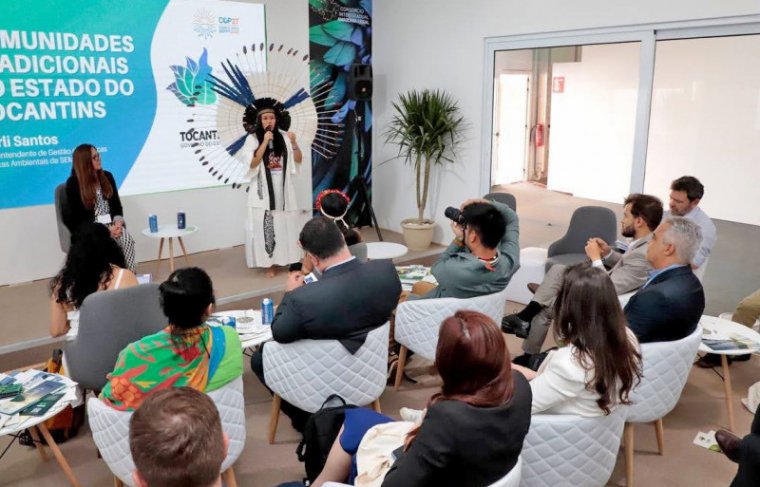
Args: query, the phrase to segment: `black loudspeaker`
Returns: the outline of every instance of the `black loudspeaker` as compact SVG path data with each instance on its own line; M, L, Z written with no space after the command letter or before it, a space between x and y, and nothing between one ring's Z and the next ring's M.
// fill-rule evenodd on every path
M362 101L367 101L371 100L373 91L372 70L371 65L367 64L353 64L348 72L348 77L347 81L348 87L348 96L352 99Z

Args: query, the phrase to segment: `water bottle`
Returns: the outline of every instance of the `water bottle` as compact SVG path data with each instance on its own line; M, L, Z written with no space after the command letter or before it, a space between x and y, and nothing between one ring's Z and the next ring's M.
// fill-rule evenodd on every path
M157 233L158 231L158 226L157 217L155 214L151 214L150 216L149 214L149 224L150 232L153 233Z
M274 313L272 300L269 298L263 298L261 307L262 325L271 325L273 321Z
M177 213L177 225L178 229L182 230L186 228L186 219L184 210Z

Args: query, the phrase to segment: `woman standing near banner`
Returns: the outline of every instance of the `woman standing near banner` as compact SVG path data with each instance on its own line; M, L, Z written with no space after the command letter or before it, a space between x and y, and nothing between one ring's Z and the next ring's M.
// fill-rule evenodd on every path
M131 235L127 232L123 216L123 211L116 184L112 174L102 169L101 157L96 147L90 144L81 144L72 152L73 165L71 174L66 183L67 208L63 212L63 220L72 235L76 234L82 224L95 222L104 224L108 227L112 237L120 246L124 255L127 267L130 271L135 272L136 268L134 241Z
M267 278L276 275L276 266L284 266L301 260L303 252L298 245L298 234L309 217L309 212L298 207L293 178L299 173L303 154L296 141L296 134L287 131L290 125L290 116L278 101L267 98L256 100L256 106L249 106L246 112L246 129L252 136L247 137L243 150L244 155L250 153L250 186L248 198L248 216L246 224L246 260L248 267L267 268Z

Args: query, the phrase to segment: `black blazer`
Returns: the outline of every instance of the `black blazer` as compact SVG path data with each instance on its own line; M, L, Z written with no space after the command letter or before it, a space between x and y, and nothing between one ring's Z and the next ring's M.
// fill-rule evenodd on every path
M679 340L689 335L696 329L705 307L705 299L702 284L688 265L675 268L662 273L631 297L624 309L628 324L641 343Z
M95 221L95 214L94 209L86 209L81 199L79 183L76 175L72 173L66 182L66 206L63 210L62 215L63 221L66 226L73 235L83 223L91 223ZM113 195L108 201L112 220L117 216L123 216L123 210L115 180L110 172L104 171L106 177L110 183L113 189Z
M272 325L273 340L282 343L288 343L303 339L337 339L353 354L363 345L369 332L388 321L398 302L401 291L401 284L396 270L391 260L377 260L361 263L355 259L326 270L319 281L305 285L285 294L277 310Z
M529 429L531 418L532 393L528 382L521 373L513 371L514 391L510 403L495 407L475 407L461 401L453 400L442 401L429 407L417 436L406 453L400 456L384 479L382 487L433 487L446 486L469 487L485 487L504 477L515 465L522 449L524 439Z

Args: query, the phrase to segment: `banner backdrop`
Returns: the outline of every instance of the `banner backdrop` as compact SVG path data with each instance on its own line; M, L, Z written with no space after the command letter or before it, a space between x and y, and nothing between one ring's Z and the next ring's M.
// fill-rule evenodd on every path
M187 122L191 110L217 103L217 96L205 80L222 60L235 55L244 43L266 42L263 5L214 0L133 0L127 2L112 0L38 0L32 9L28 2L0 1L0 209L52 203L55 186L65 181L71 172L71 152L80 143L92 143L100 149L104 168L113 173L123 195L187 189L220 185L197 161L191 143L213 148L219 144L216 130L191 131Z
M316 152L312 156L312 177L314 198L324 189L335 188L348 192L353 201L348 218L355 224L368 224L366 220L360 217L361 209L356 199L358 188L354 179L362 174L371 192L372 169L371 158L372 142L371 138L372 118L371 102L355 101L349 97L348 82L348 72L352 64L371 64L372 0L309 0L310 34L310 73L313 87L326 77L333 79L334 84L328 94L321 97L315 94L315 101L331 111L332 122L345 124L341 149L332 157L327 158ZM363 123L356 124L357 113L363 118Z

